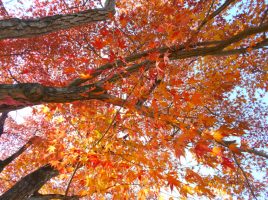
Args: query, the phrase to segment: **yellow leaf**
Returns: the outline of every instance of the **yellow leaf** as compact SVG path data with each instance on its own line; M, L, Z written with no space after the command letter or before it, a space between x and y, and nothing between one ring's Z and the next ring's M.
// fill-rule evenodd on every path
M224 137L219 131L215 131L213 134L213 138L217 141L219 142L222 141L223 136Z
M88 79L92 76L89 74L82 74L84 73L80 74L80 77L83 79Z
M56 122L60 123L64 121L64 118L61 116L59 116L56 120Z
M212 150L212 153L217 156L220 156L221 154L221 148L219 147L214 146Z
M50 145L47 150L49 153L54 153L56 148L54 146Z
M43 111L45 113L49 112L49 108L47 106L43 106L42 112Z

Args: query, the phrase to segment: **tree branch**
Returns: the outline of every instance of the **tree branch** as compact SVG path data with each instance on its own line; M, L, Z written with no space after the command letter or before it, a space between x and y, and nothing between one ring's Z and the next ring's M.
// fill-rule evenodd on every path
M28 200L50 200L55 199L70 200L80 200L78 199L83 197L81 196L75 196L77 195L71 196L67 196L60 194L41 194L37 193L39 194L35 194L27 199Z
M260 151L245 147L236 147L238 151L242 152L249 153L263 157L267 159L268 159L268 154L263 151ZM224 141L224 140L220 142L216 142L228 148L230 147L228 146L236 141Z
M70 187L75 174L76 174L76 173L80 166L80 163L78 162L71 176L66 189L65 193L65 197L67 197L68 193Z
M63 103L76 101L80 100L99 99L99 100L107 98L104 89L96 84L92 84L73 88L63 87L49 87L36 83L22 83L18 84L0 84L0 112L4 112L19 109L28 106L38 105L46 102L49 103Z
M126 66L127 63L134 62L140 59L148 56L153 53L158 53L160 54L159 58L164 57L164 54L168 52L170 60L175 60L189 58L199 56L213 55L220 56L231 55L236 54L243 53L247 50L244 48L239 49L241 50L236 49L225 51L223 49L232 44L240 41L251 35L264 32L268 30L268 23L261 25L257 27L250 27L241 32L236 35L231 37L228 39L220 41L211 41L199 42L195 44L189 45L180 45L169 47L166 46L158 48L148 50L140 53L134 54L124 58L123 60L118 60L112 63L108 63L101 66L97 69L91 74L91 78L85 79L80 79L80 78L73 80L69 87L74 86L80 85L95 78L100 75L103 71L111 69L118 66ZM140 63L133 64L132 68L128 67L129 71L137 70L143 66L154 63L156 63L152 61L146 60ZM263 47L261 46L257 46L254 49ZM113 76L118 77L118 75L116 74Z
M2 111L2 114L0 118L0 138L1 136L4 132L4 127L5 121L8 117L8 111L4 111L3 113Z
M241 166L237 158L236 159L236 155L233 153L232 153L234 160L236 164L241 171L246 181L248 187L253 197L253 198L257 200L256 195L255 195L252 187L251 186L247 176L245 172Z
M15 38L27 38L45 34L78 26L89 23L94 22L108 20L110 13L115 13L115 0L107 0L105 8L91 9L71 14L66 14L43 17L44 18L26 19L21 19L15 18L0 20L0 39Z
M155 62L156 61L146 60L142 62L134 64L126 69L114 75L94 84L84 85L86 86L58 87L49 87L36 83L5 84L0 84L0 112L15 110L28 106L38 105L44 103L62 103L71 102L79 100L88 100L92 99L101 100L106 100L110 97L102 87L105 82L114 82L135 72L144 67L147 69L154 66ZM258 44L254 47L243 48L239 49L223 50L226 47L231 44L239 41L251 35L263 32L268 30L268 22L258 27L251 27L226 40L224 40L215 46L210 47L200 47L188 50L181 50L182 46L179 46L179 48L171 49L167 47L156 49L160 53L160 57L164 57L164 53L169 52L169 60L175 60L201 56L213 55L218 56L233 55L231 54L245 53L250 48L256 49L262 47L267 43L267 39ZM94 76L96 76L104 70L119 66L125 66L126 62L130 62L138 60L149 55L149 51L126 57L124 62L120 60L113 63L107 63L95 71Z
M212 3L210 7L207 15L203 21L201 23L194 34L195 35L197 35L200 31L207 23L208 22L218 15L224 10L232 3L236 1L234 0L226 0L224 4L221 6L215 11L209 15L209 13L214 3L214 0Z
M241 152L245 152L257 155L265 158L268 159L268 154L263 151L260 151L248 148L238 148Z
M2 1L3 0L0 0L0 15L7 16L9 15Z
M0 173L2 172L4 168L8 165L18 157L31 145L33 144L33 142L37 136L32 137L25 145L24 145L16 152L9 157L4 160L0 160Z
M138 101L136 104L136 106L141 107L148 98L149 96L161 82L161 80L156 79L152 86L150 87L149 91L148 91L143 95L142 96Z
M135 107L140 113L141 114L147 117L153 118L156 116L154 112L154 110L147 106L141 105L143 106L136 105ZM259 151L254 149L248 148L241 148L237 147L237 150L241 152L241 153L246 152L244 153L249 153L263 157L268 159L268 154L263 151ZM105 101L107 102L118 106L127 108L126 100L125 99L121 99L116 97L110 96L110 98L107 98ZM217 142L217 143L226 147L229 148L229 142L231 141L223 141L221 142ZM165 119L167 118L164 113L159 112L158 114L157 112L157 116L160 120L162 115L164 120ZM173 126L175 127L173 128L177 128L179 127L178 124L171 123L167 121L167 123Z
M47 181L56 176L60 173L55 169L49 165L46 165L42 167L25 176L12 187L1 196L0 197L1 200L26 200L32 195L40 189Z

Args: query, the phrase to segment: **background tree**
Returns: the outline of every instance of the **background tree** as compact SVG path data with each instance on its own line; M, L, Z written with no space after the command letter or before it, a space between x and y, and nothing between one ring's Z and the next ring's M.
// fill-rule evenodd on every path
M256 198L267 195L264 179L268 155L263 151L267 146L267 105L263 100L268 88L267 83L267 42L266 33L268 29L267 6L264 0L223 1L217 0L200 1L184 0L150 0L120 1L108 0L104 2L96 0L76 1L51 1L39 0L17 5L13 10L0 1L1 19L0 24L0 59L1 65L0 82L0 125L1 143L0 180L1 200L89 199L157 199L161 194L161 189L167 187L179 194L180 198L204 196L211 198ZM34 105L32 112L25 122L20 125L8 116L8 112Z

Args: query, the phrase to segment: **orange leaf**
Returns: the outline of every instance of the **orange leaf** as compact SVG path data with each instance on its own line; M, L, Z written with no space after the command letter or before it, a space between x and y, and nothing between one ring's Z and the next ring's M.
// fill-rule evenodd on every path
M64 69L64 73L68 74L71 73L75 72L76 71L74 67L68 67Z

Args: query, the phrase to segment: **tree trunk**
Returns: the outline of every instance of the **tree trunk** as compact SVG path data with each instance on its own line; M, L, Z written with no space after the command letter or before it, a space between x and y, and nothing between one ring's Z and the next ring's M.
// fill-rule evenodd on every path
M85 24L98 21L103 21L108 19L111 12L114 13L115 11L115 0L107 0L105 8L93 9L83 11L76 13L61 15L57 15L40 18L32 19L22 19L14 18L2 20L0 22L0 39L13 38L27 38L49 33L54 32L61 30L67 29Z
M44 165L46 166L41 167L35 171L29 174L16 183L16 184L1 196L0 195L0 200L26 200L32 195L40 189L47 181L56 176L60 173L49 165Z
M79 100L100 99L105 99L106 97L105 92L102 88L97 86L93 84L84 86L76 87L49 87L36 83L23 83L19 84L0 84L0 113L3 112L19 109L28 106L38 105L44 103L62 103L71 102Z

